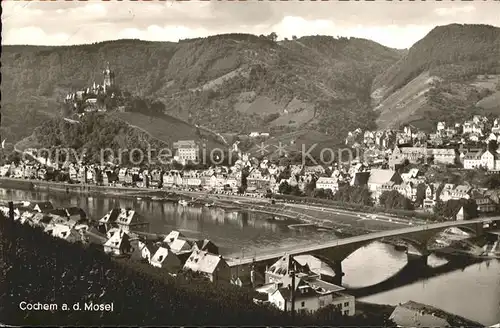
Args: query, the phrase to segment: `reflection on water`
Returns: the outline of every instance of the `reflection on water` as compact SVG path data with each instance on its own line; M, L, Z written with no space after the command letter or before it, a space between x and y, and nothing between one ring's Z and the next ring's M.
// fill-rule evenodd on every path
M295 222L274 220L271 215L226 210L214 207L194 206L185 207L169 202L160 202L143 199L139 200L131 198L128 199L58 193L50 194L43 192L4 189L0 188L0 198L12 200L45 200L53 202L56 206L79 206L86 210L90 218L98 219L105 215L110 209L118 207L128 207L132 208L145 217L150 224L150 232L162 234L166 234L175 229L183 232L189 238L205 238L213 240L219 247L222 254L229 256L242 253L256 253L260 249L269 249L293 246L299 243L310 244L311 240L318 242L329 240L336 238L331 232L314 229L289 229L288 225Z
M221 210L217 208L195 207L183 207L175 204L133 199L115 199L98 196L85 196L16 190L8 190L0 188L0 199L19 200L48 200L59 206L78 206L85 209L90 217L99 219L113 207L132 207L149 220L151 232L167 233L174 229L180 230L189 237L211 239L218 245L223 255L234 256L257 254L259 249L273 249L300 244L318 244L337 238L332 231L320 231L307 226L288 228L293 222L271 220L272 216L261 214ZM411 300L432 305L488 325L500 322L500 261L492 260L416 282L411 283L403 287L391 287L389 291L376 294L362 299L369 302L394 305ZM350 255L342 264L345 275L342 282L353 287L359 287L375 285L386 280L400 271L407 263L406 254L395 250L393 246L375 242ZM448 262L431 254L428 261L430 267L438 267Z
M392 289L363 299L368 302L396 305L399 303L411 300L435 306L486 325L491 325L500 322L500 260L489 260L447 273L412 283L406 286ZM407 264L406 253L396 251L392 246L376 242L357 251L342 262L344 272L343 283L353 287L360 287L371 286L382 282L396 274ZM434 267L445 265L448 261L430 254L428 261L429 266Z

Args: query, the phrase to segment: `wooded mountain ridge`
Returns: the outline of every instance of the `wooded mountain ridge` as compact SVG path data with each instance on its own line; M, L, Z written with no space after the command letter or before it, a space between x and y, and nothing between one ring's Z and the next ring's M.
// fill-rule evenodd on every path
M392 49L365 39L322 36L309 36L280 41L268 37L243 34L228 34L174 42L151 42L135 40L119 40L86 45L58 47L42 46L3 46L2 63L2 107L6 124L2 124L2 135L17 140L29 135L42 118L51 115L59 115L62 101L67 92L102 81L102 71L107 61L115 73L117 86L136 96L161 101L165 106L165 114L220 132L247 133L251 131L270 131L278 135L299 129L314 130L341 141L348 132L358 128L396 127L404 123L420 122L423 129L434 125L436 119L468 116L481 108L475 105L484 98L495 96L500 70L498 60L499 28L485 25L463 25L453 24L436 28L407 51ZM486 110L497 110L493 101ZM487 82L476 82L478 74ZM24 129L19 132L19 122L23 122Z

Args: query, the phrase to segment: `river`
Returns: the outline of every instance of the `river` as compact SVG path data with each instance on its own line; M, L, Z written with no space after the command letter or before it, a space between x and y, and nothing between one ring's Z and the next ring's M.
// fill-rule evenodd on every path
M0 200L48 200L59 206L79 206L86 210L90 218L99 219L113 207L129 207L134 209L150 221L150 232L167 233L174 229L191 238L207 238L213 241L219 246L221 254L232 257L257 253L261 249L283 248L298 244L308 245L338 238L332 232L311 227L289 228L296 221L273 221L271 216L265 214L228 211L216 208L196 207L183 207L172 203L132 199L57 193L40 192L0 188ZM389 279L400 271L407 263L405 253L397 251L390 245L375 242L355 252L342 263L344 273L343 284L351 288L383 285L380 292L360 299L373 303L394 305L411 300L435 306L486 325L492 325L500 322L500 260L491 260L474 264L430 277L417 273L415 281L400 286ZM431 255L428 262L429 267L438 267L448 263L444 259ZM379 284L387 279L386 284Z

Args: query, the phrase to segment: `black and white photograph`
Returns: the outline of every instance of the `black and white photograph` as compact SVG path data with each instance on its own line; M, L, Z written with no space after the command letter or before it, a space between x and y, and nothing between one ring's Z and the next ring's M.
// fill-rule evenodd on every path
M184 326L473 327L500 328L500 1L262 1L258 0L44 1L5 0L1 2L0 209L0 327L75 326Z

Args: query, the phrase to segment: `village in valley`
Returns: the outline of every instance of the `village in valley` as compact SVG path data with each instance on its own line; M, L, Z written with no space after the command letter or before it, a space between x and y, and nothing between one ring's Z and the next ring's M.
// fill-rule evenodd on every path
M177 168L167 170L160 167L124 167L94 163L51 163L31 152L31 160L5 164L0 170L1 177L17 180L47 181L64 185L91 186L143 191L166 190L179 193L188 192L255 198L270 198L296 202L303 198L312 203L314 198L336 200L335 195L349 188L362 188L369 191L371 200L362 205L373 206L383 212L392 210L411 211L436 220L462 220L499 212L500 189L477 185L475 181L468 181L469 173L481 174L488 185L496 183L492 174L500 170L500 159L496 144L500 131L499 120L490 121L484 117L474 115L473 120L448 128L444 122L439 122L435 133L428 135L408 126L401 131L355 131L349 134L345 145L362 150L363 158L355 158L352 162L310 166L291 163L285 164L264 158L258 159L250 154L239 151L237 143L231 147L238 152L238 160L231 166L212 165L203 169L188 168L199 161L201 145L193 140L179 140L175 145L176 152L171 161ZM226 283L256 290L265 297L254 301L273 304L284 311L290 306L288 285L291 274L299 291L295 299L297 308L312 311L333 304L345 315L355 315L355 298L320 274L310 269L307 263L300 263L294 258L286 254L262 274L252 268L244 275L232 268L219 252L218 247L210 240L191 240L175 229L170 234L153 239L140 233L148 225L147 220L133 209L114 209L96 222L90 222L81 208L56 208L49 202L15 203L14 220L40 228L50 235L72 242L97 245L110 256L134 260L165 270L173 276L181 275L195 279L207 279L215 283ZM443 171L464 177L459 184L434 178L431 169L437 175ZM398 207L390 208L386 202L388 195L396 195L407 201ZM436 209L449 201L459 205L445 215ZM189 206L191 202L181 199L179 206ZM1 208L5 215L9 214L9 207L5 206ZM412 302L400 306L411 308ZM213 206L208 200L204 206Z
M81 186L102 191L163 191L180 195L209 195L203 205L214 206L213 195L244 197L250 199L268 199L271 205L276 201L309 203L330 201L335 206L353 202L352 194L364 189L364 196L357 200L362 209L392 215L418 215L419 219L432 221L465 220L498 213L500 204L500 182L493 173L500 171L500 154L497 145L500 140L500 120L474 115L470 121L455 123L438 122L434 133L428 134L408 125L399 130L351 131L345 141L345 147L358 155L346 162L339 159L335 162L310 165L287 156L276 158L240 149L238 140L226 148L236 160L228 165L199 164L202 159L202 142L195 140L179 140L173 144L174 153L167 164L127 165L108 163L93 163L88 160L58 162L38 154L36 149L25 149L22 160L4 164L0 169L0 178L58 185L65 189ZM338 285L292 256L285 254L271 266L259 271L252 266L244 273L228 264L216 245L208 239L192 240L175 230L164 236L144 234L149 221L132 208L112 208L103 218L89 221L84 210L76 207L56 208L49 202L21 202L14 204L13 220L41 229L55 238L96 246L110 256L143 263L164 270L174 277L189 279L205 279L214 283L225 283L255 290L262 296L253 302L272 304L284 312L292 308L312 312L333 304L342 315L352 316L356 313L355 298ZM108 66L104 71L104 83L68 94L63 101L80 117L110 110L124 110L118 90L114 88L114 74ZM401 311L420 311L418 303L409 302L396 307L394 316ZM270 133L254 131L245 136L248 140L268 140ZM198 205L194 197L187 199L177 198L179 206ZM499 253L498 241L490 250L480 250L481 255ZM2 206L4 216L12 215L12 208ZM290 291L291 278L297 290ZM290 293L294 293L294 303L290 304ZM155 195L156 200L168 199Z
M497 211L500 185L493 173L500 171L500 156L497 145L497 139L500 135L500 119L491 120L481 116L474 116L472 120L446 128L445 122L438 122L436 132L429 135L406 125L402 131L354 131L346 138L346 145L361 155L347 162L311 165L291 162L289 158L272 159L241 151L236 143L228 148L235 161L230 165L200 165L202 145L194 140L180 140L173 145L175 153L167 165L122 166L111 163L57 162L51 163L50 159L37 155L36 150L26 149L25 153L29 159L15 163L8 163L0 167L0 177L57 182L68 184L93 185L106 187L135 188L150 190L177 190L246 195L256 197L265 197L272 194L284 194L335 199L335 194L345 186L368 188L375 206L384 192L396 191L413 205L403 209L431 212L437 203L463 199L476 201L478 213L492 213Z

